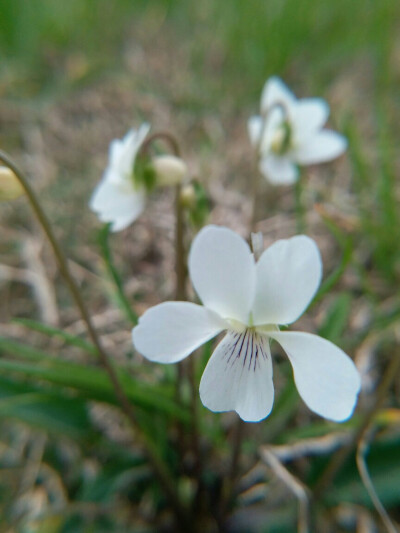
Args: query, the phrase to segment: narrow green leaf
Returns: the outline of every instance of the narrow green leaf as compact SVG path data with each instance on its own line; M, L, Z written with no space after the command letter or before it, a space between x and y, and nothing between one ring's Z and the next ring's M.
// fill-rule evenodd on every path
M96 355L97 351L95 347L90 343L79 337L68 333L58 328L53 327L31 319L19 318L12 321L16 323L20 324L32 330L42 333L51 337L58 337L62 339L69 345L75 346L82 349L87 352Z
M101 252L107 268L107 272L115 287L117 303L129 321L134 325L136 325L138 321L138 317L125 294L122 280L114 264L111 251L109 244L110 224L107 224L99 233L99 241Z
M0 376L0 417L16 419L34 427L53 433L59 433L76 438L88 438L93 431L86 407L86 401L81 398L67 396L64 390L60 392L53 389L46 389L27 383L16 381Z
M341 339L350 315L352 298L351 298L350 294L343 292L338 295L332 303L328 311L323 323L319 329L318 334L334 343L340 343L340 339Z
M33 379L42 379L66 387L72 388L79 392L84 397L99 401L116 404L115 394L111 383L105 371L100 368L62 360L52 357L41 351L20 343L0 338L0 350L23 358L37 364L35 364L0 358L0 372L15 372ZM146 410L153 410L178 419L184 422L189 422L189 411L179 406L171 397L174 391L169 387L163 387L157 384L148 384L140 382L130 375L127 370L116 369L118 377L128 398L135 404Z
M353 244L350 236L343 234L342 230L331 220L323 216L323 219L328 228L336 239L342 251L341 261L334 271L325 279L320 288L311 305L312 306L334 287L340 280L352 258L353 250Z

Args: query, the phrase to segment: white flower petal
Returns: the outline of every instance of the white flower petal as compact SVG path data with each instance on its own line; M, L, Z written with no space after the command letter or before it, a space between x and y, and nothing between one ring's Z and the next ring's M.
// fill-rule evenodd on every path
M329 115L329 106L325 100L318 98L306 98L298 100L297 104L292 108L291 120L293 127L294 143L298 140L304 139L314 134L323 127L327 120Z
M268 181L274 185L290 185L296 182L298 178L298 170L296 166L289 158L269 155L261 159L259 168L261 173L266 177Z
M253 256L247 243L237 234L229 229L210 225L202 229L194 239L190 252L188 261L190 276L194 287L200 299L207 308L211 309L224 318L231 318L247 324L249 319L249 314L253 300L255 284L255 266Z
M327 340L312 334L296 332L274 332L269 335L279 342L288 355L293 368L295 381L299 394L310 409L319 415L325 418L339 422L347 419L352 415L360 388L361 382L359 373L352 360L339 348Z
M257 146L259 142L263 127L263 120L261 116L252 116L248 121L248 131L250 140L252 145Z
M270 152L275 139L276 141L276 136L281 134L283 124L285 120L285 114L284 110L280 107L276 107L271 109L267 116L265 120L265 124L264 128L262 132L262 139L260 145L260 150L261 154L265 154L267 157Z
M311 137L306 143L299 146L295 153L296 161L300 164L316 164L331 160L341 155L347 149L347 141L345 137L331 130L324 130Z
M149 123L145 123L140 126L138 130L132 129L128 131L124 138L120 140L118 139L114 140L110 145L109 167L111 167L121 175L132 175L135 158L139 149L146 137L150 129Z
M133 329L132 334L133 343L137 351L149 360L162 363L174 363L183 359L203 344L225 329L227 325L217 314L199 305L187 302L166 302L148 309L139 320L138 325Z
M121 188L110 181L106 178L103 179L96 188L89 203L90 208L98 215L101 221L112 223L111 231L119 231L127 227L140 215L144 208L145 204L145 195L144 191L135 191L133 187L125 188Z
M290 109L292 105L296 102L296 98L292 92L288 88L279 77L273 76L265 83L262 93L261 100L261 109L262 113L266 113L272 106L276 105L281 104L287 108Z
M257 277L255 299L253 307L253 317L255 325L272 324L290 324L299 318L314 296L320 284L322 273L322 263L319 251L315 242L307 236L299 235L287 240L278 240L264 251L256 265Z
M268 339L248 329L241 333L230 331L219 344L208 362L200 382L200 395L203 405L212 411L219 412L235 410L244 421L256 422L268 416L272 408L274 396L272 377L273 373Z

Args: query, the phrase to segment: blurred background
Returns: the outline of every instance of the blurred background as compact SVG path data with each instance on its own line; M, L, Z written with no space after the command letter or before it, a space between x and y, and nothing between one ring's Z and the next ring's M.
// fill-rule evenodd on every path
M350 150L336 162L309 170L304 174L308 233L316 239L322 251L326 276L332 275L334 287L304 320L304 326L336 342L352 356L365 374L365 394L359 402L366 409L388 361L399 354L400 280L399 140L400 136L400 3L395 0L266 0L189 2L182 0L0 0L0 144L28 174L51 220L108 351L134 374L136 364L149 383L160 380L168 389L173 377L134 358L129 325L116 304L99 244L99 222L86 205L107 163L109 142L145 120L156 130L171 130L182 143L182 152L193 174L205 184L211 199L211 221L229 226L247 237L251 203L246 195L255 165L247 136L247 117L258 112L261 90L268 76L279 75L299 97L320 96L331 104L330 126L348 136ZM78 385L72 364L93 365L93 355L78 344L85 330L62 282L50 252L24 198L0 205L0 426L0 531L30 533L124 532L161 530L163 501L139 450L130 447L124 424L112 404L112 394L103 381ZM174 262L172 192L154 194L145 213L132 227L112 238L115 261L124 281L126 293L140 314L148 307L172 296ZM286 393L270 420L252 428L246 447L249 468L261 443L286 443L303 436L333 433L338 427L317 421L291 401L290 370L283 362L277 373L278 390ZM390 391L385 406L392 409L383 421L371 455L377 491L394 517L400 518L400 391L399 380ZM259 472L243 482L241 501L230 527L234 531L289 531L296 511L296 501L281 488L266 502L265 483L258 483ZM342 480L328 492L333 515L331 531L384 531L353 465L342 473ZM266 243L295 233L293 190L264 188L265 209L258 222ZM213 455L215 471L219 471L232 419L213 415L207 421L219 451ZM158 394L146 390L147 400L130 397L146 412L158 409L149 398ZM65 329L71 338L63 338L53 330L44 331L26 319ZM315 464L307 479L317 479L321 464ZM57 356L65 367L55 366L49 354Z

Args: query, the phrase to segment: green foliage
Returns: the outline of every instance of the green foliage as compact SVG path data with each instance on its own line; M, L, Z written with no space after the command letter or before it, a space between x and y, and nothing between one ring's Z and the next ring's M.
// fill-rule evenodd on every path
M115 404L116 400L112 385L104 371L91 365L83 364L62 360L26 345L6 339L0 338L0 352L12 354L23 361L5 358L0 358L0 372L13 373L27 378L44 380L57 385L72 389L83 398ZM162 413L185 422L189 420L189 413L177 406L172 398L173 391L160 385L144 383L135 379L128 369L118 368L117 373L126 394L134 404L143 409Z
M124 313L129 322L133 325L137 325L138 318L134 310L133 302L129 302L125 294L121 277L114 263L109 242L110 229L111 225L107 223L99 233L99 243L102 256L104 260L108 275L113 283L114 290L113 293L117 304Z
M346 293L339 293L329 308L325 319L318 332L318 334L336 344L341 344L341 340L347 325L351 310L352 298L350 294Z

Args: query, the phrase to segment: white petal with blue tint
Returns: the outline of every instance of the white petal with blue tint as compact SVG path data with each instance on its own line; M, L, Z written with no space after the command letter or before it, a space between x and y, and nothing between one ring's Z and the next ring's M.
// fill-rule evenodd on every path
M135 191L132 186L127 189L116 186L107 179L103 179L99 184L95 190L90 201L90 207L99 217L102 222L112 222L112 231L118 231L123 229L128 226L140 215L144 208L145 204L145 194L143 190Z
M215 313L199 305L187 302L165 302L149 309L139 320L138 324L132 331L133 343L138 352L151 361L163 363L174 363L183 359L200 346L227 328L227 324Z
M347 141L345 137L331 130L323 130L316 134L299 147L296 152L296 161L300 164L316 164L331 160L341 155L347 149Z
M130 177L133 173L134 162L138 151L150 130L150 124L145 123L140 126L138 130L131 129L124 137L123 139L115 139L110 145L109 168L113 168L117 172L122 175L126 175Z
M253 309L253 320L256 325L269 324L289 324L298 319L308 306L319 287L322 275L322 262L318 248L314 241L307 236L299 235L290 239L277 241L264 251L256 265L257 279L255 298Z
M273 332L269 335L281 344L290 359L293 368L295 381L299 394L310 409L319 415L331 420L339 422L346 420L352 415L361 385L360 376L353 362L342 350L326 339L308 333L298 332Z
M274 396L272 377L273 373L268 339L249 328L241 332L229 331L213 353L206 367L200 382L200 395L203 405L212 411L219 412L235 410L244 421L256 422L268 416L272 408Z
M293 124L293 129L294 137L293 142L303 142L309 137L316 134L325 124L329 115L329 106L323 99L317 98L307 98L298 100L296 106L292 109L291 120Z
M296 102L296 98L294 95L279 77L273 76L265 83L262 93L261 100L261 110L263 113L267 112L273 106L277 104L281 104L290 109L291 106Z
M200 231L194 240L189 255L189 270L192 283L204 306L218 313L221 317L234 319L244 324L248 323L252 303L254 298L255 280L255 266L253 256L247 243L236 233L226 228L211 225L204 228Z
M267 178L269 182L275 185L290 185L296 182L298 178L298 171L296 166L289 158L272 155L267 155L260 160L260 172Z
M262 117L258 116L252 116L248 121L248 131L251 143L255 146L257 146L259 142L263 127L263 121Z

